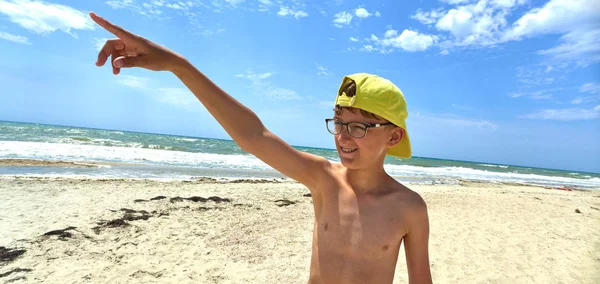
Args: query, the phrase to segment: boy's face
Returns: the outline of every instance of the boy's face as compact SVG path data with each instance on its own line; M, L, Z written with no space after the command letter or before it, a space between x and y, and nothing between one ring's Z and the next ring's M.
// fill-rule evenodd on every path
M401 130L393 126L368 128L367 133L364 137L360 138L353 137L348 133L346 125L342 127L342 131L338 134L334 136L336 147L342 164L348 168L354 169L369 168L376 166L384 160L387 150L399 142L402 136ZM365 117L359 110L351 111L347 109L343 109L340 114L336 114L333 118L341 121L345 123L352 122L361 122L369 124L380 123L386 123L387 121L379 119Z

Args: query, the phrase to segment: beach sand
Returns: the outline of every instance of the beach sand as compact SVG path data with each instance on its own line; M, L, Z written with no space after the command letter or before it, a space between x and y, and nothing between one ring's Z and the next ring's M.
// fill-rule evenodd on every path
M5 283L306 283L308 278L313 220L312 202L305 187L296 183L273 180L260 182L219 182L207 178L189 182L180 181L118 180L47 178L1 178L0 183L0 282ZM410 186L422 195L428 205L431 225L430 252L432 275L435 283L600 283L600 191L565 191L538 187L481 183L462 183L458 185ZM400 250L394 283L408 283L403 250Z

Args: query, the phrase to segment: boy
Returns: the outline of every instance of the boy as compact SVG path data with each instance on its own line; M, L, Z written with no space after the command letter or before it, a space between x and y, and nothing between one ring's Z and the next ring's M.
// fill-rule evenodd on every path
M429 226L426 204L420 196L396 181L385 172L383 166L386 154L410 159L411 149L405 123L407 113L404 98L399 89L387 80L370 74L356 74L344 77L335 102L336 107L334 118L326 120L327 128L334 136L341 163L334 163L322 157L296 150L269 131L252 111L223 91L181 56L163 47L112 24L91 12L90 17L99 25L118 37L108 40L98 55L96 66L102 66L111 57L113 74L119 74L121 68L139 67L157 71L169 71L175 74L191 91L242 149L252 154L283 174L303 184L311 191L314 205L314 225L309 283L392 283L400 246L403 240L410 283L431 283L428 250Z

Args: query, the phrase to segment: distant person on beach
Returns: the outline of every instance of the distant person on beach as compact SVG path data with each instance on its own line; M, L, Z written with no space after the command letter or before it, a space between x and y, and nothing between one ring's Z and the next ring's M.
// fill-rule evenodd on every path
M412 152L405 121L407 114L406 103L402 92L389 80L371 74L361 73L344 76L335 99L333 117L325 120L327 128L334 136L335 143L341 162L336 163L319 156L300 151L295 149L268 130L254 112L223 91L182 56L166 48L112 24L94 13L90 13L91 19L118 38L107 40L99 54L96 65L103 66L110 56L113 74L119 74L122 68L138 67L156 71L169 71L178 77L191 91L242 149L252 154L281 173L305 185L311 192L314 205L314 222L311 263L308 283L392 283L400 247L403 241L410 283L432 283L428 248L429 236L429 222L426 204L420 195L401 184L384 171L384 160L387 155L410 159Z

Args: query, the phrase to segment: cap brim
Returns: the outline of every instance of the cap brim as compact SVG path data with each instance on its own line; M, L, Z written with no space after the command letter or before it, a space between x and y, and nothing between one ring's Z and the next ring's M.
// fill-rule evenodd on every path
M405 135L402 139L400 143L394 147L388 150L387 154L395 157L408 159L412 157L412 152L410 140L409 135L407 131L405 131Z

